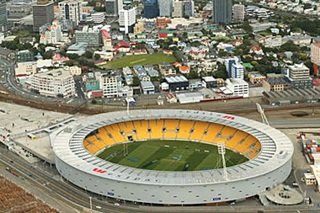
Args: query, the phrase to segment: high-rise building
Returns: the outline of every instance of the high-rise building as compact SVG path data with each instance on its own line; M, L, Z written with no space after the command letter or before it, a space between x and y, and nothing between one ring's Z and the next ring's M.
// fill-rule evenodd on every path
M244 21L245 13L245 8L243 4L235 4L233 7L233 19L236 21L244 22L242 21Z
M184 2L179 0L175 0L177 1L174 1L174 9L172 15L172 16L176 18L180 18L183 17L184 13Z
M119 12L122 8L123 10L123 0L106 0L105 3L106 12L106 16L118 16L119 14Z
M145 0L144 5L144 12L143 16L146 18L155 18L159 16L159 12L158 1L156 0Z
M233 65L232 63L230 75L229 77L232 78L240 79L244 79L244 66L242 64L238 63L234 63Z
M81 17L81 2L77 0L66 0L64 1L58 3L58 4L60 11L60 15L63 21L64 20L68 20L72 21L73 27L77 27L80 21Z
M172 0L158 0L159 10L159 16L164 17L170 17L172 16L173 4Z
M7 31L7 15L6 6L6 2L5 0L1 0L0 3L0 32L4 32Z
M317 37L313 39L313 43L311 45L311 62L313 63L314 75L317 76L318 74L320 63L320 37Z
M115 73L111 73L107 72L109 73L103 73L100 78L100 88L103 92L103 96L106 97L118 97L118 85L117 76Z
M48 23L40 27L40 43L47 45L48 44L56 44L62 41L62 31L61 24L58 20L54 20L51 25Z
M133 33L134 26L136 22L136 8L134 7L132 8L125 8L121 10L120 9L119 18L119 23L120 31L124 32L125 34L132 33Z
M213 19L214 23L219 24L227 24L231 23L232 15L232 0L213 0Z
M194 1L192 0L184 0L184 17L193 17L194 15Z
M39 28L45 24L47 23L51 23L54 19L54 5L53 1L47 0L38 0L36 4L33 7L33 31L35 32L39 32Z
M290 83L291 88L298 89L303 89L312 88L313 86L312 79L310 76L310 71L308 67L306 67L303 63L301 64L296 64L288 66L288 71L285 76L285 80Z
M76 30L75 35L76 43L86 43L91 47L100 46L102 42L101 33L99 29L95 26L91 28L87 25L85 26L84 26L82 30Z

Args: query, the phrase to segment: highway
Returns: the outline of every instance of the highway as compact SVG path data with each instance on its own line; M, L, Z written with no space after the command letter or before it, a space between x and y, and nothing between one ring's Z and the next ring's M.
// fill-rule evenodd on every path
M83 207L90 209L89 197L91 196L90 193L84 191L64 181L60 181L53 179L51 174L40 169L37 169L21 158L17 155L9 151L1 144L0 153L0 162L6 166L13 170L21 176L37 183L41 185L44 189L49 191L52 196L63 198L65 203L66 202L73 207L78 210L83 210ZM119 213L117 212L133 212L135 209L131 207L129 211L126 210L125 207L119 207L109 203L105 201L101 201L94 197L92 199L92 205L93 209L98 210L104 212ZM136 206L136 210L138 210L138 206Z

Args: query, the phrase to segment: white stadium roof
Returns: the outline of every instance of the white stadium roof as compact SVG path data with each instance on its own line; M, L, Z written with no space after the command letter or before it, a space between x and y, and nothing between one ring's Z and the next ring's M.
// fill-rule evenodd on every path
M245 180L249 177L261 176L270 172L285 164L292 157L293 151L293 146L288 137L278 130L264 124L246 118L220 113L202 111L186 110L134 110L128 115L126 111L123 111L101 114L81 119L71 123L57 134L53 145L56 156L68 164L78 169L103 178L146 184L159 185L176 185L197 184L220 183L241 180ZM228 179L225 178L223 169L218 169L199 171L162 171L146 170L123 166L105 161L91 154L84 148L83 143L84 138L91 132L103 126L125 121L136 120L141 120L158 119L160 118L183 119L196 120L215 123L233 127L246 132L257 138L261 144L261 151L255 158L241 164L227 168L228 175ZM103 173L96 172L97 168L104 171Z

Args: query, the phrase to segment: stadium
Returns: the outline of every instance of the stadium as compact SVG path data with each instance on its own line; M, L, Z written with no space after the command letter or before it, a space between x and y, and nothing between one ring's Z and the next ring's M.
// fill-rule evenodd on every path
M204 111L184 110L134 110L129 113L125 111L114 112L96 115L77 120L64 127L55 135L51 136L53 148L56 158L56 168L63 177L72 183L88 191L101 195L117 199L142 203L169 205L187 205L206 204L241 200L258 194L286 180L291 171L291 161L293 153L293 146L289 138L281 132L271 127L256 121L232 115ZM223 167L222 155L224 151L227 167Z

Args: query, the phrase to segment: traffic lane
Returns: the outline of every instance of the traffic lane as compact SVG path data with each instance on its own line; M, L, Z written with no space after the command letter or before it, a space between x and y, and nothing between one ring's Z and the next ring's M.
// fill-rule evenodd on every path
M1 156L0 160L5 164L10 167L14 168L27 178L40 184L44 187L48 189L52 192L63 197L67 200L85 207L90 209L89 199L89 195L83 191L74 186L64 182L59 182L54 179L48 174L32 167L13 153L9 152L4 152ZM123 212L134 212L133 208L127 211L121 206L119 207L105 202L99 201L95 196L92 200L92 204L95 209L99 210L106 210L109 212L116 212L114 213Z

